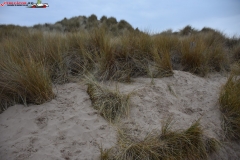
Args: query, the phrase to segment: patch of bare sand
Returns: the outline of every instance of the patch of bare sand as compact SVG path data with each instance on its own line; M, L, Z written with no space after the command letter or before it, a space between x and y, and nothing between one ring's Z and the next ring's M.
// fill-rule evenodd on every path
M0 117L0 129L1 133L0 142L0 156L4 159L54 159L98 159L99 153L97 143L102 143L104 148L108 148L114 145L116 141L116 131L101 117L97 115L97 111L92 108L90 100L86 92L87 87L81 84L70 83L65 85L57 86L58 90L56 99L41 105L32 105L28 108L21 105L16 105L7 109ZM205 78L202 78L183 71L174 71L174 75L170 77L158 78L153 80L149 78L135 78L132 84L117 83L121 92L126 93L134 91L135 93L131 98L131 108L129 117L122 120L122 123L132 128L136 128L136 134L144 134L154 129L160 130L162 121L171 116L176 120L174 124L174 129L183 129L187 128L196 120L201 118L200 122L207 136L223 139L223 132L221 128L221 123L218 99L220 88L226 81L227 77L217 73L212 74ZM218 155L214 155L209 158L213 160L222 159L239 159L240 155L240 144L230 142L221 149ZM104 83L114 89L116 83Z
M22 160L40 160L47 159L45 160L74 159L87 159L85 160L96 159L99 155L98 144L102 143L103 147L111 147L114 143L116 139L115 132L112 128L102 117L98 115L96 110L91 107L91 102L87 93L85 86L72 83L63 85L57 87L57 97L50 102L40 105L32 105L28 107L25 107L21 105L16 105L9 108L0 115L0 129L1 133L0 140L0 159L7 160L11 160L15 159Z
M219 108L219 104L218 100L221 87L227 80L227 76L223 76L223 74L217 73L211 74L206 77L202 78L187 72L179 71L174 71L174 75L170 77L152 79L148 78L136 78L132 84L128 84L118 83L118 86L122 92L127 93L134 91L135 93L131 100L131 111L128 119L123 120L123 125L127 125L128 127L133 129L133 134L141 137L153 130L160 130L162 121L166 120L169 117L173 117L174 120L173 129L187 129L192 123L200 118L200 122L206 136L217 138L219 140L224 140L224 133L221 127L221 114ZM235 142L224 142L224 147L219 151L218 155L213 155L209 158L213 160L223 159L226 160L231 159L235 160L240 158L240 144ZM116 85L111 83L110 85L113 89Z

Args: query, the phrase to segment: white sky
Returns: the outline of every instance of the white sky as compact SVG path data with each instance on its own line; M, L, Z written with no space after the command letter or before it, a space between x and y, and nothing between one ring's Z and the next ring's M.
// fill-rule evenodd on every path
M217 29L230 36L236 35L240 37L240 0L74 0L68 1L46 0L42 0L42 3L48 3L49 7L45 9L39 8L34 9L25 7L9 6L0 7L0 24L15 24L29 26L40 23L54 23L57 21L62 20L64 17L69 18L84 15L87 17L94 13L99 19L104 15L108 17L113 16L119 20L123 19L127 21L135 28L137 27L142 30L147 30L151 32L160 32L169 29L173 29L173 31L177 31L190 24L193 28L200 29L204 27L210 27L214 29ZM12 2L17 2L13 0L0 0L0 4L5 1ZM20 2L24 2L24 0L16 0ZM36 2L36 0L31 0L30 2Z

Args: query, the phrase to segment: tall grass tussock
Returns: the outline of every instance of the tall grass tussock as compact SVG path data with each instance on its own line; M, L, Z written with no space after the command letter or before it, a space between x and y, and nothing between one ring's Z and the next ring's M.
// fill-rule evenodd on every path
M181 57L181 62L183 66L183 70L189 71L193 73L197 74L201 76L205 76L208 73L213 71L217 71L218 72L222 70L227 70L229 66L229 58L224 50L224 41L213 35L215 34L209 33L198 33L200 34L191 35L187 37L184 37L181 41L180 49Z
M117 87L115 92L105 87L95 80L94 78L86 77L86 82L88 87L87 92L89 95L92 102L92 106L97 110L98 110L101 115L107 120L110 122L116 122L120 117L127 116L129 113L129 102L131 94L132 93L125 95L121 93L120 92L118 88Z
M13 105L15 103L19 103L28 104L26 103L40 104L50 100L54 98L54 94L52 90L52 84L48 72L44 66L40 63L35 62L31 59L22 59L17 55L13 53L8 54L4 56L0 55L0 94L0 99L1 111L5 110L9 105Z
M219 99L220 105L220 109L222 113L222 126L225 132L226 137L230 139L232 139L239 140L240 138L240 77L239 79L240 73L240 63L234 65L232 69L232 73L228 79L226 83L222 88Z
M179 159L177 160L196 159L207 159L209 155L217 151L220 146L220 142L215 139L204 136L203 131L200 125L199 121L194 122L190 127L185 130L172 131L171 127L172 123L171 119L168 119L162 127L161 132L150 132L142 139L137 136L133 136L129 134L129 129L120 129L118 133L118 139L117 146L107 149L100 148L101 152L100 159L109 160L118 160L122 159L133 160L140 160L144 159L149 160L172 160Z

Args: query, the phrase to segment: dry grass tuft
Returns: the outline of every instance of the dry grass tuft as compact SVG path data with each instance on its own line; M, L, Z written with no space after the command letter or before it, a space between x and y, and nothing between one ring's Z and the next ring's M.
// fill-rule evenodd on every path
M206 71L206 60L205 56L207 51L207 48L204 43L202 39L199 39L195 36L190 36L192 37L187 37L182 40L181 43L182 64L184 66L184 70L187 71L198 74L204 74Z
M171 59L169 54L169 50L159 47L159 42L151 37L148 33L130 33L120 37L120 45L117 45L115 52L116 63L116 67L121 73L119 77L128 77L126 78L133 77L143 76L158 77L170 76L173 74L172 70Z
M238 65L237 67L239 68L235 68L236 70L232 72L231 76L229 77L227 82L226 83L223 87L221 91L219 99L220 105L220 109L222 113L223 124L222 126L225 131L226 135L227 138L234 139L239 139L240 137L240 81L239 76L240 70Z
M181 160L192 159L206 159L212 153L217 152L218 148L220 144L216 139L212 138L205 137L198 121L192 124L188 129L180 131L171 131L171 121L172 120L168 119L163 126L161 133L156 133L152 132L147 135L142 139L130 135L124 130L119 130L118 142L117 147L106 150L101 154L106 156L105 160L106 159L123 160L140 160L144 159L149 160L170 160L177 159Z
M50 100L54 98L54 94L52 90L52 86L51 81L49 75L47 71L41 63L37 63L31 59L19 59L18 55L11 54L7 56L0 55L0 93L0 103L2 110L11 105L15 103L20 103L27 104L29 103L40 104Z
M86 77L86 82L88 86L87 92L89 95L92 102L92 106L97 110L98 110L101 115L107 120L110 122L114 122L120 118L121 116L125 116L128 115L129 111L129 103L130 95L132 94L125 95L119 92L118 88L116 88L116 91L112 91L101 85L95 80L92 78Z
M181 61L183 68L183 70L192 72L201 76L205 76L208 72L227 70L229 66L229 58L226 53L224 49L224 39L220 35L216 37L213 36L216 34L210 33L198 33L200 34L193 35L186 37L182 38L180 47L181 57Z

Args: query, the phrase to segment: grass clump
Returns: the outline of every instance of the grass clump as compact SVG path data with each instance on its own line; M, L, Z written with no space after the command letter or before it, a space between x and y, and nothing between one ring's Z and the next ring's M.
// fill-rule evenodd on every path
M234 61L240 61L240 43L239 43L233 47L233 52L232 50L233 54L233 57Z
M173 64L171 60L171 55L172 51L176 50L177 46L179 42L178 38L175 36L168 35L170 36L159 34L161 35L158 35L153 38L154 48L153 54L153 58L156 63L158 67L160 72L157 74L162 76L159 77L169 76L173 75L173 67L172 69ZM158 77L160 76L156 76L154 77Z
M92 43L90 39L88 33L77 33L73 34L68 34L67 37L69 50L66 58L67 60L67 67L70 72L71 75L83 75L87 72L91 72L93 70L94 66L94 60L96 48L93 42Z
M4 56L4 59L1 54L0 67L0 110L2 111L11 105L15 103L21 103L26 104L30 103L37 104L41 104L54 98L54 94L52 88L51 80L47 71L42 64L36 62L30 59L19 59L18 55L12 55Z
M172 69L171 63L170 56L168 52L162 49L157 49L150 35L143 33L126 33L118 38L114 39L108 34L104 28L94 29L90 36L89 43L89 47L88 51L94 55L95 72L99 80L116 80L120 81L129 82L131 77L146 76L157 77L161 77L168 76L173 74Z
M227 138L232 139L240 139L240 78L239 80L240 67L236 65L233 71L233 72L226 83L223 87L221 91L219 99L220 105L220 109L222 113L223 124L222 126L225 132Z
M101 115L107 120L110 122L114 122L119 118L122 116L124 116L128 115L129 111L129 102L130 94L126 95L123 94L119 92L118 87L115 92L101 85L95 80L88 77L86 78L88 87L87 92L89 95L92 102L92 106L97 110L98 110Z
M68 75L67 66L67 55L68 45L66 39L62 36L58 34L54 35L48 34L43 34L43 32L39 31L35 31L28 36L22 35L18 37L20 38L12 38L4 41L0 46L3 46L4 50L1 54L8 55L13 55L15 54L19 56L19 60L17 61L21 61L21 59L31 59L31 60L36 62L37 63L41 63L48 71L50 77L53 83L64 83L68 81L67 73Z
M219 36L215 36L215 33L209 32L206 33L200 33L186 37L183 37L180 44L179 48L181 48L179 50L181 54L181 62L184 71L189 71L195 74L202 76L204 76L209 72L217 71L218 72L226 70L228 70L229 66L229 57L226 53L224 49L224 40L222 36L219 32L217 35Z
M169 53L168 51L161 49L158 48L157 43L155 43L155 41L149 34L145 33L127 33L121 37L120 40L120 45L116 49L116 57L118 66L118 70L122 71L126 76L124 77L134 77L143 76L158 77L162 77L172 75L172 70L170 58Z
M207 159L210 154L216 152L221 144L217 140L213 138L209 138L203 135L203 130L201 129L199 121L194 122L187 130L172 131L171 126L171 122L169 119L162 127L161 133L156 133L152 132L148 134L142 139L138 137L129 135L124 129L119 131L117 147L104 150L102 149L101 155L104 155L105 159L118 160L140 160L144 159L153 160L172 160L176 159L180 160L201 159Z
M183 70L198 74L204 74L206 71L206 61L205 57L207 49L207 48L204 43L203 40L199 39L198 40L196 36L192 36L186 38L181 41L181 51L180 51L182 56L181 58L181 62L184 68L183 69Z

